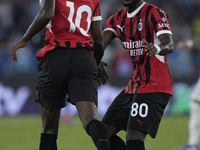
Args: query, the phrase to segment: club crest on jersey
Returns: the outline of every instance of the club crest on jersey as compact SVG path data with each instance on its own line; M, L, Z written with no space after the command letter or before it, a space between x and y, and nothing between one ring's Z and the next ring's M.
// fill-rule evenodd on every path
M142 22L139 22L138 25L138 29L140 32L143 28L143 26Z

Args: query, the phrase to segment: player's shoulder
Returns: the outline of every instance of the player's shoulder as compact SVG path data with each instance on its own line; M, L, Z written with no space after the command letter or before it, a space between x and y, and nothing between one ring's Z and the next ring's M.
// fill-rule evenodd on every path
M122 18L124 18L122 17L126 15L126 10L124 9L121 10L113 14L107 19L107 24L108 22L114 24L115 24L120 21L120 23Z
M112 15L112 17L116 17L116 19L120 17L121 16L122 17L126 15L127 14L127 10L126 9L122 9Z
M153 4L146 2L146 6L147 4L150 8L151 6L151 11L154 12L160 12L165 14L165 11L161 8Z

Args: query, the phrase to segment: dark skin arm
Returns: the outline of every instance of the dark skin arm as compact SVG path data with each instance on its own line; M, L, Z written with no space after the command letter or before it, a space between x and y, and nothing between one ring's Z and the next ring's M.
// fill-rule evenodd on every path
M102 59L104 52L103 36L102 33L101 25L100 21L93 21L91 24L91 29L90 27L92 37L93 39L94 46L94 50L93 54L94 56L98 67L97 80L100 86L102 82L103 85L105 85L108 79L108 77L105 71L103 66L107 66L108 65L100 60Z
M102 82L103 85L105 85L108 79L108 75L106 73L104 69L105 68L103 67L108 65L102 61L101 60L103 56L104 52L104 48L103 37L102 32L101 25L100 21L93 21L91 25L91 28L90 28L93 39L94 46L94 50L93 54L94 56L98 67L97 80L100 86Z
M104 85L106 84L108 80L108 76L104 68L104 66L108 66L108 64L102 61L101 60L98 70L97 79L100 86L102 82L103 86ZM116 37L114 33L110 31L104 31L103 33L103 37L104 41L103 39L104 44L102 45L104 45L104 49L106 49L106 48L115 37Z
M13 63L17 62L17 58L16 53L17 50L26 46L28 41L36 34L42 30L49 22L53 17L54 16L55 6L55 0L42 0L40 4L40 9L33 21L22 38L17 42L12 45L12 57Z
M103 38L101 26L101 22L99 21L93 21L91 24L91 25L90 29L93 40L94 51L93 54L95 58L97 65L98 67L99 65L104 53Z
M160 41L160 45L158 45L161 49L161 50L159 54L159 55L163 55L161 56L169 54L173 52L173 44L172 35L168 34L163 34L158 37L158 38ZM154 45L153 43L149 43L144 39L143 38L143 43L146 48L146 54L150 56L155 55L157 53L157 49Z
M111 31L107 30L103 32L104 45L104 49L106 49L106 48L115 37L116 39L116 35Z

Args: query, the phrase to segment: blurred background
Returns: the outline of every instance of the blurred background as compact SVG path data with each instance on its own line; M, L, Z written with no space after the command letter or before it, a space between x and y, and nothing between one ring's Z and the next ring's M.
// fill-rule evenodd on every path
M42 31L30 40L27 47L18 51L18 55L19 59L17 64L13 64L11 60L11 47L12 43L18 40L25 32L39 9L38 0L0 0L0 116L8 115L9 116L14 116L20 114L26 114L39 113L38 105L33 101L36 99L35 94L35 90L37 70L37 64L36 55L43 45L44 41L43 40L44 33ZM179 41L186 40L193 38L200 38L200 0L166 0L162 1L154 0L149 0L147 1L160 7L166 11L170 19L170 23L172 28L175 45L174 52L168 56L168 61L173 75L174 85L174 95L166 112L166 114L173 115L184 115L189 113L189 107L190 95L195 83L200 75L200 54L197 50L177 49L176 45ZM103 60L109 64L107 71L109 75L109 83L105 86L99 87L99 113L103 115L108 106L121 89L125 87L132 72L130 60L126 53L121 47L118 41L116 40L108 47ZM123 8L121 0L101 0L102 27L104 30L105 22L110 15ZM72 105L68 105L68 109L74 113L76 113Z
M37 65L38 63L35 56L42 47L44 42L43 40L44 32L42 31L31 39L26 47L17 52L18 56L18 63L13 64L11 58L11 47L12 43L20 39L27 29L39 9L38 0L0 0L0 119L6 117L10 117L14 118L23 115L34 115L39 116L39 109L38 104L35 103L36 97L35 91L37 71ZM171 117L180 118L183 116L188 116L190 110L189 105L191 92L200 75L200 52L194 49L178 48L176 44L181 40L200 39L200 0L146 0L146 1L156 5L166 11L170 19L170 24L172 28L173 37L175 44L174 52L168 56L168 63L173 75L174 87L174 94L165 112L165 115ZM132 66L129 58L126 53L121 47L118 40L114 40L106 50L103 60L110 65L106 69L109 76L109 81L107 85L99 87L99 113L101 117L104 113L109 105L115 97L127 84L128 80L132 73ZM109 16L123 8L121 0L101 0L102 28L104 29L105 22ZM71 104L67 104L66 108L62 109L62 116L64 116L64 121L73 124L73 116L76 115L76 110ZM184 120L185 130L184 132L187 134L187 119Z

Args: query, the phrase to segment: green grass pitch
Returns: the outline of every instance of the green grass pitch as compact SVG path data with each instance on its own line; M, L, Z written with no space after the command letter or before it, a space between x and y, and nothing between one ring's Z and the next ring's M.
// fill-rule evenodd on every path
M15 117L0 117L0 150L38 150L40 138L41 121L39 116L19 116ZM177 147L183 146L187 142L188 132L188 116L182 117L174 117L166 116L162 119L158 133L156 139L153 139L148 136L145 142L146 148L148 150L172 150L172 148ZM86 133L82 127L82 125L78 118L79 117L75 117L75 123L73 126L69 126L64 123L60 124L58 139L57 144L58 142L58 150L94 150L96 149L91 139ZM125 132L120 132L118 135L125 139Z

